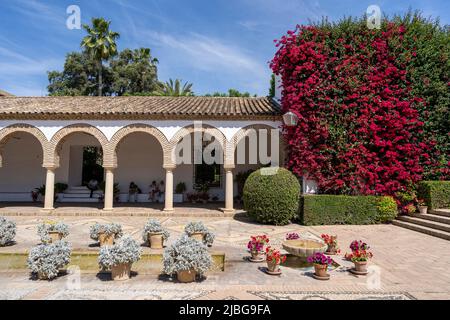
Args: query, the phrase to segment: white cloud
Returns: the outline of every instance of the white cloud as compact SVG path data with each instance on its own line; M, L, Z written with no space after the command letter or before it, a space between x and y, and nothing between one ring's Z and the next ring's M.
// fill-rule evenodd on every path
M186 35L174 36L169 34L150 31L145 31L146 34L154 44L168 48L171 50L177 50L179 57L187 64L189 64L200 70L219 73L224 72L228 74L247 74L251 77L267 77L269 67L257 61L250 52L245 52L242 48L229 44L223 42L215 38L209 37L195 33L191 33Z
M4 47L0 47L0 68L1 72L0 74L2 77L8 75L45 75L47 71L55 68L59 65L59 61L56 59L33 59L26 56L20 53Z

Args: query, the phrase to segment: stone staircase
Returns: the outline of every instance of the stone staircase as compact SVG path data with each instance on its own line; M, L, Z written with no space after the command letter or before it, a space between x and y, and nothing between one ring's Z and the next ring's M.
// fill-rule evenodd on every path
M450 240L450 209L437 209L425 214L415 214L412 216L400 216L392 222L394 225L402 227L444 239Z
M64 192L65 193L60 194L57 201L64 203L98 203L100 197L102 193L101 191L95 191L92 198L90 198L90 190L85 186L78 186L74 187L71 187Z

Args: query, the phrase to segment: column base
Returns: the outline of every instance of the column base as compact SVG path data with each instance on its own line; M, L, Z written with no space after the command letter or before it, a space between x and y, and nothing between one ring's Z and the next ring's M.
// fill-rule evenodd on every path
M50 213L56 208L42 208L41 207L40 212L45 213Z
M222 209L222 211L223 213L232 215L233 214L236 212L235 209Z
M173 213L175 210L173 208L169 209L168 208L164 208L163 211L166 213Z
M111 208L103 208L102 211L109 212L111 212L115 209Z

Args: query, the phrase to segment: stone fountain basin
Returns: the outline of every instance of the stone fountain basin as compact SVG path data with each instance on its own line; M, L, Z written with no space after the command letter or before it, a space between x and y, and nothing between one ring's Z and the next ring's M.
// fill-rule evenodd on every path
M291 254L300 257L307 257L312 255L318 252L324 253L327 249L327 245L323 242L312 240L304 240L299 239L295 240L286 240L282 242L283 249Z

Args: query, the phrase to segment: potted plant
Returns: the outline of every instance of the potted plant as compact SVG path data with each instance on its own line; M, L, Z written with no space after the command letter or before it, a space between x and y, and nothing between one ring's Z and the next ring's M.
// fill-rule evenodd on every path
M327 274L328 266L332 265L333 261L330 257L320 252L317 252L313 255L308 257L307 260L309 263L313 263L315 271L314 276L315 274L315 278L322 280L328 280L330 277L328 273Z
M69 235L69 229L68 225L62 222L50 221L45 221L38 226L38 235L40 238L42 243L53 243L61 240Z
M32 190L31 193L32 200L33 202L37 202L39 197L39 192L35 189L36 190Z
M250 260L250 261L255 262L259 262L264 261L264 247L268 242L269 244L269 238L265 235L259 235L255 236L251 236L251 240L248 242L247 247L251 255Z
M419 213L422 214L427 214L428 206L426 204L425 200L421 199L419 199L417 200L418 204Z
M70 263L71 249L70 244L65 241L59 241L49 244L41 244L31 249L27 261L28 268L30 269L33 274L37 274L38 279L43 280L49 280L58 276L59 269Z
M98 260L100 267L105 270L111 270L111 278L116 281L127 280L130 278L131 268L132 264L140 259L142 250L137 242L128 235L126 235L119 239L116 244L109 246L105 246L100 249Z
M338 246L337 237L338 236L334 236L326 234L322 234L321 237L327 245L327 250L325 253L329 255L334 255L339 253L340 251Z
M361 275L367 274L367 265L369 260L373 255L369 250L370 248L368 244L359 240L355 240L350 244L350 248L352 251L351 255L345 256L354 263L355 267L351 271L358 274L363 274Z
M185 227L185 232L188 236L193 238L198 241L202 242L210 247L213 243L215 238L215 235L211 232L209 230L202 222L189 222Z
M169 238L170 234L167 229L163 228L161 224L158 220L154 219L150 219L146 224L142 235L144 241L148 243L150 248L155 249L160 249L164 247L164 242Z
M13 242L16 234L16 226L15 222L8 220L3 217L0 217L0 247L6 246Z
M113 223L105 224L101 224L97 223L92 225L90 229L90 238L100 243L100 246L109 245L114 245L114 240L121 237L123 233L122 232L122 228L120 224Z
M42 201L43 197L45 197L45 191L46 187L47 186L43 185L39 187L34 189L37 194L38 194L37 201Z
M202 277L207 270L211 267L212 263L211 255L208 252L206 246L202 243L191 238L186 235L184 235L171 246L165 250L163 257L164 273L171 276L176 275L179 282L187 283L195 281L197 276Z
M198 198L200 199L203 204L207 204L209 200L210 197L208 193L206 192L202 192L198 194Z
M281 255L280 251L268 246L266 249L266 254L267 270L269 274L281 274L281 271L279 267L280 264L285 262L286 261L286 257L285 255Z
M188 192L187 197L188 202L190 202L194 204L198 199L198 195L195 193L189 193Z
M180 182L176 185L175 189L175 193L173 196L173 201L176 203L180 203L184 201L184 193L186 192L187 188L185 183L184 182Z
M55 200L56 202L59 198L59 194L63 193L67 190L68 186L67 184L63 183L55 183L54 188Z

